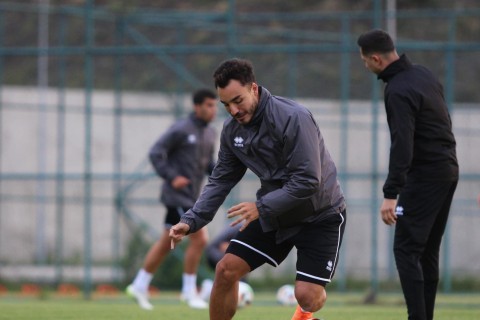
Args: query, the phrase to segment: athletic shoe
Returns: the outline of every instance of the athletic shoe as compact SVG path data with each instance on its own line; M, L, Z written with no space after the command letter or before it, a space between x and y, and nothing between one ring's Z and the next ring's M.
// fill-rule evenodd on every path
M204 279L201 285L201 289L199 295L201 299L207 302L209 301L211 293L213 286L213 280L209 279Z
M196 309L207 309L208 307L208 303L203 300L197 293L192 293L188 295L182 293L180 297L181 301L183 301L187 303L189 307Z
M197 294L193 294L188 300L187 303L189 306L190 307L196 309L207 309L209 304L202 299Z
M137 301L137 302L140 307L141 308L145 310L151 310L153 309L153 305L149 302L147 293L143 293L135 289L134 285L129 285L126 289L126 294Z
M302 311L300 306L298 304L295 312L291 320L315 320L313 317L313 313L311 312L304 312Z

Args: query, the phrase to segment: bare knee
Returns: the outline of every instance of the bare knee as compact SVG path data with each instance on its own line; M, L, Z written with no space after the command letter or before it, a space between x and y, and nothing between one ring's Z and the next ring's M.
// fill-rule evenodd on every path
M324 305L326 301L327 297L326 292L324 288L320 286L317 290L312 290L306 287L295 288L295 295L298 303L302 308L303 310L311 312L315 312L321 309Z
M205 236L206 237L200 237L194 241L192 241L192 244L197 248L201 250L202 250L206 247L208 240L209 239Z
M249 265L242 259L234 255L228 253L216 264L215 278L215 282L220 283L226 284L230 284L234 283L238 281L250 271Z
M237 275L234 269L228 261L224 259L222 259L217 263L215 273L215 280L221 283L232 283L240 279Z
M197 250L202 251L206 246L208 242L208 235L206 231L202 229L196 233L191 235L190 238L190 246L195 248Z

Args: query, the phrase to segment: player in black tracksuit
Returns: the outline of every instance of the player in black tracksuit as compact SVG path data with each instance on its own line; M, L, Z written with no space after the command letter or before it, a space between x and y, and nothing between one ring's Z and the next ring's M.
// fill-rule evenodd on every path
M394 253L401 283L408 309L408 319L433 319L435 299L439 277L439 251L459 173L456 155L456 144L452 129L450 116L444 99L442 86L428 69L419 65L413 65L405 55L398 57L392 40L388 34L380 30L373 30L360 36L358 40L362 57L367 67L386 83L384 98L387 117L391 138L389 173L383 188L385 198L381 208L382 220L389 225L396 223L394 246Z

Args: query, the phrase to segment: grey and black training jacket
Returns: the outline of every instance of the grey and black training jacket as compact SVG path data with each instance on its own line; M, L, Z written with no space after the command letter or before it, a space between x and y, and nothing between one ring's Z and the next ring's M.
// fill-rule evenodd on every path
M311 222L342 211L345 207L344 196L337 179L336 167L325 145L320 131L311 113L304 107L293 101L280 97L271 95L269 91L260 86L259 91L260 95L258 107L251 121L243 126L233 118L226 120L222 131L217 163L208 182L194 206L180 220L190 226L190 232L195 232L211 221L231 190L242 178L248 168L260 178L261 188L257 191L256 202L260 215L259 219L264 232L277 230L277 242L282 241L297 233L301 229L301 224Z
M150 160L157 174L164 179L161 196L161 201L167 206L187 208L192 207L199 195L201 190L203 180L206 174L210 174L214 165L213 157L215 145L216 135L215 130L204 121L195 117L193 112L188 118L180 120L173 124L156 142L151 149L149 155ZM190 179L191 183L186 187L180 190L175 190L171 185L171 181L177 176L183 176Z

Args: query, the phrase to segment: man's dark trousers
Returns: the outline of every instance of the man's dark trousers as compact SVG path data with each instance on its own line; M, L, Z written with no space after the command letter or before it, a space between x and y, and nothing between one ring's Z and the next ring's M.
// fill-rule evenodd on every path
M442 238L447 222L454 193L457 185L457 181L407 181L399 197L397 205L397 218L394 243L394 254L401 283L407 306L409 320L433 320L435 300L439 276L439 251Z

